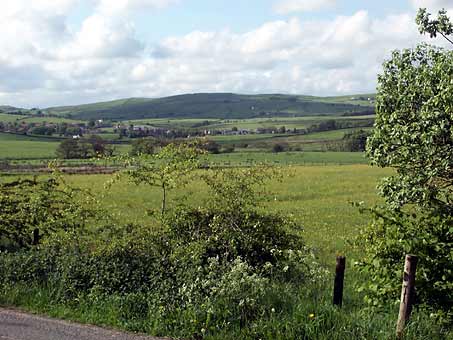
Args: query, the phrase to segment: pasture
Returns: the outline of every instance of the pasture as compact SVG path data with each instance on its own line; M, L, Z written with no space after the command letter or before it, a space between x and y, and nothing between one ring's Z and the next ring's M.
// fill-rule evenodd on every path
M146 119L131 120L123 122L127 125L131 124L136 125L148 125L152 127L167 128L177 128L186 129L193 128L199 130L229 130L233 128L254 130L258 128L279 128L283 126L287 129L303 129L326 120L345 121L357 121L375 118L371 115L359 116L324 116L288 117L264 117L244 119L194 118L178 119L154 118Z
M39 141L23 140L6 140L0 139L0 159L22 160L23 159L48 159L56 157L56 150L58 146L58 143L52 142Z
M376 186L380 179L391 174L392 170L373 167L363 164L342 165L281 166L281 177L270 180L262 189L264 194L257 204L267 211L281 212L289 215L297 221L301 228L298 230L321 257L324 263L331 264L336 252L347 253L351 251L346 245L368 221L368 216L361 214L351 202L365 202L370 207L379 201L376 191ZM158 188L142 185L138 186L129 182L124 178L107 190L104 185L111 179L111 175L67 175L65 181L72 186L91 190L99 200L100 206L111 214L118 223L133 223L139 225L154 225L155 221L150 216L150 212L159 210L161 202L161 193ZM169 206L181 201L197 206L205 202L208 196L208 188L200 180L195 180L185 187L169 191ZM0 177L1 182L13 180L17 176Z
M15 160L25 162L31 160L51 160L56 158L56 151L60 142L63 138L48 136L22 135L6 133L0 133L0 160ZM130 151L130 145L115 145L114 147L117 153L121 154Z
M371 167L366 165L348 165L340 166L332 165L330 166L298 166L282 168L282 176L281 180L273 179L267 184L263 190L269 194L260 203L264 209L272 211L279 211L292 216L302 226L300 230L310 245L314 247L325 263L331 263L334 256L337 252L347 252L347 240L351 240L357 233L360 228L367 223L368 217L359 213L358 209L352 206L351 202L365 202L371 206L379 200L376 194L376 186L379 179L392 173L390 170ZM125 179L114 185L108 190L104 190L104 185L110 177L109 175L74 175L67 177L67 181L72 185L79 187L92 189L98 196L102 207L113 214L119 223L134 223L142 225L153 225L153 220L149 215L150 211L159 210L161 194L158 189L143 185L139 186L129 183ZM200 205L207 196L207 187L199 181L195 181L184 188L169 192L170 202L187 199L189 204Z
M19 115L11 114L0 113L0 122L9 123L17 121L23 118L25 117L23 115Z

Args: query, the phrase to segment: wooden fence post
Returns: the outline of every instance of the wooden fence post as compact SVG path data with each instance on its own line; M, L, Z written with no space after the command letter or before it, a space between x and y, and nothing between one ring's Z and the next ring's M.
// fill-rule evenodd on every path
M333 304L341 307L342 305L343 294L344 280L344 275L346 262L346 258L343 256L337 256L336 261L336 271L334 285L333 300Z
M417 256L411 255L406 255L404 268L402 288L400 306L398 319L397 323L396 334L398 338L402 338L403 336L405 324L409 320L411 313L415 295L415 282L416 268L418 260Z

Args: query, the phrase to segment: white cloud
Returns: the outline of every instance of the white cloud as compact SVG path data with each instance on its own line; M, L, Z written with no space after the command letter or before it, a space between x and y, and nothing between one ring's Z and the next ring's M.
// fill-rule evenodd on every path
M157 10L177 1L153 0L117 0L109 10L106 6L111 0L90 0L95 4L93 10L75 32L67 27L67 14L79 0L40 0L27 7L28 1L8 2L8 9L0 12L0 16L6 24L2 25L0 37L0 76L3 80L0 89L0 104L31 106L45 106L78 103L134 96L154 97L189 92L214 92L221 91L246 93L261 92L279 92L326 95L373 91L376 83L376 75L383 60L389 57L392 49L414 45L420 38L414 23L414 14L391 15L381 19L374 19L367 11L360 11L348 16L339 16L329 20L304 20L293 18L268 22L247 32L237 33L227 29L215 31L195 31L182 35L170 36L153 45L137 39L133 12L139 10Z
M453 8L453 2L450 0L410 0L411 3L415 9L422 8L427 8L429 12L430 11L436 11L443 8L449 9Z
M276 12L280 14L286 14L296 12L306 12L315 11L327 8L331 8L336 4L336 0L280 0L274 7Z
M1 7L0 17L7 17L11 18L19 16L24 14L31 13L40 13L49 16L62 15L68 13L66 12L81 0L35 0L31 1L27 0L15 0L13 1L6 1L2 2Z
M410 45L419 40L418 34L411 16L406 14L391 16L381 20L372 19L366 11L360 11L351 16L338 17L332 21L317 21L305 22L295 19L267 23L258 28L243 34L236 34L229 31L209 32L195 31L183 36L176 36L165 39L153 50L159 57L152 56L143 59L133 67L130 77L131 89L135 95L157 96L177 93L205 91L262 92L284 92L318 94L339 94L355 92L373 91L376 81L376 76L382 62L389 54L392 49Z
M57 56L62 59L73 58L114 58L135 56L142 52L144 47L140 41L135 36L134 26L130 22L119 19L103 16L99 14L94 14L86 19L82 24L81 30L75 34L73 39L69 43L62 47Z
M160 9L179 3L180 0L113 0L97 0L98 4L98 11L105 14L121 14L123 15L127 12L141 10L149 10Z

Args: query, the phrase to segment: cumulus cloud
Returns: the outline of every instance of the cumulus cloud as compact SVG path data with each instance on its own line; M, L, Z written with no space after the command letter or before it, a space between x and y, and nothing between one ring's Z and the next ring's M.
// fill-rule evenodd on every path
M108 0L97 0L98 4L97 10L102 13L110 15L115 14L122 14L133 11L151 9L160 9L179 3L179 0L114 0L116 1Z
M214 31L195 31L182 35L169 36L155 43L138 40L134 24L134 12L145 9L157 10L176 3L176 0L117 0L112 8L107 8L108 0L90 0L94 5L92 12L77 29L71 30L67 25L69 11L81 0L38 0L27 6L29 1L16 0L0 15L8 24L2 26L0 37L0 77L5 80L0 87L0 103L28 106L44 106L71 104L133 96L155 97L190 92L237 92L241 93L274 92L327 95L373 91L382 60L389 57L391 49L414 45L420 39L414 21L414 13L393 15L378 19L374 18L366 11L359 11L347 16L338 16L332 19L303 20L296 18L267 22L249 31L240 33L225 29Z
M71 58L110 58L129 57L138 55L144 48L143 44L135 37L134 27L130 22L117 18L108 17L98 14L94 14L86 19L82 24L81 30L77 32L72 40L62 47L57 56L62 59Z
M327 8L331 8L336 4L336 0L280 0L274 7L276 12L280 14L286 14L296 12L306 12L315 11Z
M160 57L140 64L134 71L135 76L143 83L159 83L162 89L171 88L177 92L200 90L212 90L250 92L284 92L324 94L373 91L380 65L393 49L403 46L409 46L419 39L412 16L407 14L391 16L379 20L371 18L367 11L359 11L353 15L337 17L334 21L314 21L302 22L297 19L271 22L243 34L235 34L228 31L212 32L193 32L184 36L168 38L161 42L158 49L165 51Z

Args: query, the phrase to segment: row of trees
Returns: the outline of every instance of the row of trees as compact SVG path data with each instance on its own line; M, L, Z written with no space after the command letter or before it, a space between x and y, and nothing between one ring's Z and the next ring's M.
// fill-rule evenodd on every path
M101 156L110 156L114 154L114 149L112 145L107 144L107 142L98 135L91 135L87 137L67 139L61 142L59 146L56 151L58 158L65 159L84 159Z
M17 122L0 122L0 132L6 132L22 134L41 135L45 135L50 136L54 134L58 134L60 136L67 136L82 135L86 131L85 124L52 123L31 123L21 122L15 121Z

